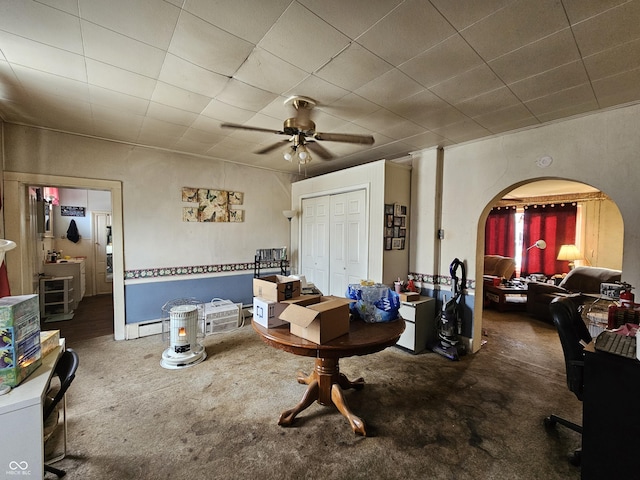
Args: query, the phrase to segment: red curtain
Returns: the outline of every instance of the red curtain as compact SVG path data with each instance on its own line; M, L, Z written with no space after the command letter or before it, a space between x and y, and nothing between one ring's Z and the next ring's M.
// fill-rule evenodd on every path
M523 246L521 274L523 276L534 273L541 273L550 276L567 270L567 262L556 260L561 244L575 244L577 205L545 205L531 206L524 211ZM526 250L538 240L544 240L547 248L541 249L536 247Z
M515 253L515 209L509 208L494 208L489 214L485 227L485 255L501 255L509 257L514 257Z

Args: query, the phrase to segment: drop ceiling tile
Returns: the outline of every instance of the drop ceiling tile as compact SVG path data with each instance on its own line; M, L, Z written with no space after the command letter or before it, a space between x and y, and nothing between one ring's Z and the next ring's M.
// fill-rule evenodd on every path
M156 82L154 79L118 68L90 59L86 59L87 76L89 84L94 85L145 99L150 99L154 90Z
M640 65L640 40L635 40L592 55L584 58L584 64L591 81L596 80L622 73L628 70L637 69Z
M537 118L531 116L518 120L514 120L510 122L493 125L490 128L485 126L489 130L494 134L504 133L506 132L513 131L530 127L537 125L541 123Z
M640 67L633 70L597 80L593 82L593 88L596 94L600 107L608 107L635 101L640 97Z
M325 111L317 110L312 117L313 120L316 124L316 130L320 132L341 132L343 128L347 125L349 125L349 123L346 119L338 117L329 113ZM351 133L350 131L345 133Z
M223 122L243 124L252 117L255 113L254 111L239 108L235 106L213 99L209 103L202 111L202 115L216 120L218 123Z
M139 132L138 141L144 144L161 145L167 147L172 146L177 140L181 138L187 128L185 125L177 125L173 123L168 123L154 118L146 117Z
M417 82L409 77L398 69L392 69L357 89L355 93L379 105L386 107L393 105L405 98L412 96L425 90L425 88Z
M26 67L57 75L79 81L87 81L83 56L74 53L47 45L22 38L15 35L0 31L0 42L4 56L9 63Z
M196 113L200 113L211 101L211 97L202 95L162 82L156 82L156 85L151 100L158 103L174 107L180 109Z
M225 137L216 133L205 131L191 127L187 129L181 139L178 143L183 141L206 145L206 151L213 145L225 139Z
M150 102L147 112L147 116L159 120L169 123L172 123L189 127L194 122L198 115L196 113L190 112L158 103Z
M404 138L403 142L417 149L423 149L436 146L442 142L443 138L442 136L430 131L425 131L425 132L412 136Z
M460 35L454 35L399 66L400 69L425 87L430 87L438 84L461 73L483 64L482 60Z
M280 94L292 88L310 75L306 72L286 62L280 58L260 48L255 48L246 60L234 75L237 80L268 91Z
M561 3L556 0L519 0L513 2L489 16L461 31L462 35L487 62L508 52L521 47L567 27L568 23Z
M549 95L533 99L524 103L536 117L540 119L545 114L570 108L574 105L582 106L592 103L597 107L595 97L592 88L590 84L582 84L560 91L555 92ZM578 108L579 112L582 107Z
M204 115L199 115L197 119L193 122L190 128L200 130L200 131L225 137L228 136L231 130L221 128L221 121L217 119L208 117Z
M257 45L262 48L310 73L314 72L346 47L349 43L349 38L296 2L292 2L291 4Z
M434 130L434 132L439 134L448 139L458 143L469 141L487 136L492 133L471 119L467 119L460 122L448 125L439 129Z
M563 108L556 109L546 112L537 114L537 118L542 122L548 122L571 117L575 115L583 115L594 111L598 109L598 105L595 100L591 100L584 103L572 103Z
M239 108L255 112L259 111L279 96L277 95L257 88L234 79L230 79L227 83L222 91L216 97L216 99L228 104L237 106Z
M459 123L469 120L469 118L453 106L447 105L445 108L437 110L424 110L421 115L415 115L412 119L413 122L423 126L434 132L447 126L448 125Z
M346 120L351 121L370 114L381 108L377 105L355 94L351 93L328 105L323 107L324 110L333 115Z
M37 2L25 0L21 1L0 1L0 30L44 44L78 54L82 54L82 38L80 30L80 23L78 17L64 12L56 8L52 8Z
M567 15L572 25L591 17L595 16L628 1L629 0L563 0L563 5L567 13Z
M456 108L466 115L473 117L500 110L520 104L519 100L508 87L504 86L483 94L471 98L463 102L455 104Z
M92 0L78 0L80 8L81 17L86 20L135 39L164 50L168 49L180 12L180 8L163 1L159 2L154 0L138 0L134 2L127 0L111 0L107 2Z
M182 12L169 47L169 52L189 62L199 66L207 70L228 76L232 76L253 50L253 44L239 38L187 12Z
M390 70L392 66L380 58L376 56L357 43L353 43L315 73L316 76L338 86L352 91Z
M409 136L418 134L422 132L423 128L385 109L381 109L367 116L355 120L354 124L361 126L369 130L381 133L395 140Z
M215 2L208 0L186 0L183 5L185 10L230 33L255 44L268 32L274 22L280 17L291 1L287 0L262 0L258 2L254 0L219 0ZM178 0L179 5L184 3Z
M520 100L525 102L537 98L547 96L555 92L562 91L586 83L588 80L582 61L576 61L514 83L508 86Z
M37 101L38 95L45 95L49 94L84 101L89 101L89 91L87 83L83 81L79 81L40 71L25 67L14 65L13 70L22 87L15 85L11 88L14 94L25 94L21 101L28 101L30 98Z
M523 104L518 103L503 109L491 111L478 115L472 117L478 124L491 131L493 131L502 125L518 123L523 121L532 122L529 124L537 123L537 119L532 114Z
M358 42L374 53L393 65L398 66L413 57L439 43L456 32L453 28L430 3L419 0L407 0L390 13L359 38Z
M144 116L148 108L149 102L148 100L92 85L88 85L89 92L92 105L98 105L110 109L116 110L120 117L132 116L126 114L132 114L138 116Z
M474 68L430 88L431 91L449 103L456 103L495 90L504 86L504 84L488 66L483 65Z
M571 30L566 28L501 56L489 62L490 66L499 77L507 84L550 70L560 65L566 64L580 59L580 53L575 44Z
M420 123L420 119L424 118L425 114L451 107L450 105L429 90L425 90L410 97L404 99L389 107L389 110L403 117L416 123Z
M572 27L577 43L583 56L587 56L613 47L640 38L640 2L632 1L606 11L577 24Z
M431 2L439 11L456 29L461 30L481 20L506 6L514 0L485 0L481 1L473 0L457 0L453 2L449 0L431 0Z
M342 0L323 0L321 3L313 0L300 0L300 3L346 35L354 39L369 29L390 12L398 5L402 3L402 0L352 0L345 2Z
M39 3L47 5L56 9L61 10L65 12L75 16L79 16L79 8L77 0L37 0Z
M226 76L215 73L193 64L172 54L167 54L165 61L158 79L163 82L204 96L213 97L222 91L226 86L229 80Z
M166 53L162 50L88 22L82 21L82 32L84 44L84 50L87 57L96 60L143 75L156 78L160 72Z

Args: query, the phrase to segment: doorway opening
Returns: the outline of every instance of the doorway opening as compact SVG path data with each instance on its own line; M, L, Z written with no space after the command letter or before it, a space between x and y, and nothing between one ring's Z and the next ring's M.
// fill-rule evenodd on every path
M7 237L18 239L15 254L8 258L8 272L12 289L18 289L14 294L26 294L35 292L34 277L37 278L37 269L33 258L38 258L33 248L33 232L32 207L29 203L29 188L33 186L52 186L62 189L69 189L106 192L110 195L111 224L112 276L112 294L113 316L112 329L115 340L125 340L124 266L123 249L122 201L122 187L119 181L102 180L9 172L4 173L5 203L5 216ZM67 246L67 252L62 252L63 257L74 251ZM90 277L88 282L93 290L94 279ZM94 245L86 245L92 252ZM90 238L92 234L90 229L86 235ZM109 211L108 207L101 211Z

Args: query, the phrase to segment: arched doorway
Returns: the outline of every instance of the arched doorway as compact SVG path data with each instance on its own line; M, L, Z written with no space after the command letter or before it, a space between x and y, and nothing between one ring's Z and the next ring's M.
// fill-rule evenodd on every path
M624 232L622 216L617 206L606 194L591 186L570 180L554 179L540 179L516 185L498 195L485 208L479 225L478 242L478 252L485 253L485 239L487 220L491 209L498 206L511 209L515 217L526 208L538 205L552 205L561 202L574 202L577 206L575 241L582 255L575 265L587 265L618 269L622 269L622 255ZM485 289L483 268L478 268L476 278L476 295L480 294L480 299L476 298L476 311L482 311L486 308L496 307L495 298L488 298ZM509 309L526 313L526 292L522 302L522 294L513 293L513 305L508 305ZM517 232L514 236L514 251L518 253L527 251L528 245L524 245ZM478 266L482 265L484 258L484 254L478 261ZM515 258L519 266L523 258ZM557 276L567 273L557 271ZM557 256L558 252L554 251L552 255Z

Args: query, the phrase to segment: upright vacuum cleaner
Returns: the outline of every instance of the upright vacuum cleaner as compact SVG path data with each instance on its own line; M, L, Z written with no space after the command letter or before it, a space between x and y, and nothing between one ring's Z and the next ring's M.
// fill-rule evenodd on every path
M462 331L462 322L464 309L463 296L463 291L466 284L466 269L464 263L457 258L455 258L450 265L450 273L452 280L452 298L443 304L442 309L436 321L439 342L433 347L433 351L452 360L459 360L459 357L466 353L466 349L460 338ZM459 282L456 272L459 267L461 268L462 276Z

